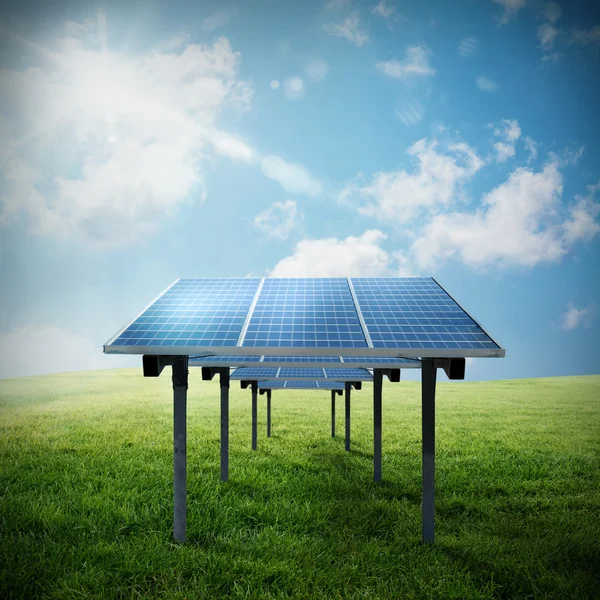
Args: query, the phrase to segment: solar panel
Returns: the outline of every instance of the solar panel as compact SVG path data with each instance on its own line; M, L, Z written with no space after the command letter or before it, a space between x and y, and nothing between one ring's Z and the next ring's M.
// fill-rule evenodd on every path
M261 362L261 356L257 355L221 355L217 356L207 356L201 357L191 356L189 359L189 364L210 365L215 364L229 366L239 365L245 363L251 363L253 364Z
M111 342L106 345L127 347L136 346L141 348L158 347L164 352L173 347L216 346L236 346L260 279L180 279L143 312Z
M262 362L266 363L271 362L308 363L315 362L324 363L328 362L337 363L341 362L339 356L264 356Z
M340 382L332 381L300 380L293 380L275 379L273 380L268 380L260 381L258 385L259 389L329 389L344 390L344 384Z
M421 362L416 359L406 359L390 357L349 356L270 356L248 355L217 355L219 356L190 357L188 366L242 367L249 367L261 365L285 368L294 368L295 364L308 368L331 367L342 367L346 364L362 368L392 367L397 368L421 368Z
M351 281L373 348L398 348L415 350L432 349L462 350L466 349L481 350L495 350L500 348L467 313L462 309L433 278L352 278Z
M318 381L318 387L322 389L344 389L344 384L338 381Z
M371 373L366 369L360 368L354 368L342 369L335 368L333 369L327 368L324 369L326 377L329 379L334 379L347 381L352 380L371 380L373 377Z
M276 354L302 355L297 362L314 368L313 357L329 355L333 362L339 362L341 353L345 357L439 357L504 356L504 351L462 307L432 278L375 278L265 279L180 279L103 347L106 353L189 355L205 353L235 355L272 355L262 361L288 367L296 361L283 362ZM379 363L357 360L355 366L374 366ZM206 360L204 364L222 364L215 358Z
M315 379L322 378L325 376L322 368L281 368L277 377L280 378L290 379L303 378L313 378Z
M258 379L265 379L276 378L279 368L270 368L236 368L231 374L231 379L247 379L251 380Z
M256 304L243 341L243 347L286 348L366 348L367 344L362 329L347 280L342 278L325 278L321 279L265 279L260 295Z
M233 371L231 375L231 379L240 380L256 380L258 381L267 379L288 380L292 379L299 380L310 380L325 381L329 379L340 381L370 381L373 377L371 373L366 369L357 368L345 369L299 368L295 369L283 368L260 368L238 368Z
M343 356L342 359L343 363L348 364L358 363L360 364L367 363L371 366L379 365L398 368L420 368L421 365L419 360L415 359L388 357L381 357L375 356L371 357L359 356Z

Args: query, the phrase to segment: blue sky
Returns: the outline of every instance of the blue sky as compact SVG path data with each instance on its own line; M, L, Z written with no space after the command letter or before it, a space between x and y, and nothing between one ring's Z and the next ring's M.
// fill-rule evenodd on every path
M177 277L433 275L507 348L507 358L470 360L466 377L472 380L598 373L600 364L599 265L600 161L600 11L589 4L519 0L332 2L22 3L2 9L0 47L0 331L1 377L84 369L140 365L140 358L104 356L100 346Z

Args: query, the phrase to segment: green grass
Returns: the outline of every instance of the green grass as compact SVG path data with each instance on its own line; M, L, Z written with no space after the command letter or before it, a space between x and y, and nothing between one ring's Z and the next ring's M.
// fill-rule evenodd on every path
M383 420L383 484L372 482L372 387L353 393L352 452L343 451L343 404L338 396L338 438L330 439L330 392L273 392L273 437L266 439L265 396L259 396L259 451L250 451L250 393L231 386L230 482L219 483L218 381L201 382L199 371L191 370L188 400L188 541L182 546L172 543L172 396L170 374L145 380L138 369L65 374L0 381L0 598L162 597L171 598L280 597L319 598L593 598L600 594L600 376L473 383L438 383L437 401L436 544L420 545L420 387L416 382L384 383Z

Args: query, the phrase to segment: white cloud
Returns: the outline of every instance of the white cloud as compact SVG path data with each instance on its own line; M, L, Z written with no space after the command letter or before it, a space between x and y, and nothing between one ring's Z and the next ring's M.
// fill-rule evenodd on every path
M396 110L396 114L405 126L413 126L421 122L425 112L421 104L416 100L407 100L403 105Z
M588 194L585 196L576 196L576 203L570 207L569 218L563 225L564 233L564 239L567 244L571 245L579 241L590 241L600 230L600 226L596 220L600 212L600 203L595 201L595 194L600 191L600 181L597 184L588 186Z
M379 230L368 230L359 236L349 236L343 239L333 238L327 238L301 241L295 246L293 255L280 260L268 275L272 277L303 277L378 276L391 274L393 265L393 258L380 245L387 236Z
M280 82L277 80L271 80L270 85L271 89L278 89L280 86Z
M502 266L515 265L532 267L540 263L559 260L567 251L562 229L556 215L563 184L556 162L550 162L539 173L521 167L516 169L506 181L484 196L481 207L473 213L452 212L435 216L426 226L422 235L412 246L413 257L421 268L431 267L455 256L469 266L480 267L496 264Z
M495 2L502 5L504 8L504 12L502 16L499 20L500 25L506 24L517 12L527 4L527 0L492 0Z
M0 378L5 378L87 370L130 367L140 365L139 358L103 355L101 346L92 342L89 338L78 332L56 326L38 325L31 324L0 335Z
M242 139L238 137L221 130L213 130L207 134L207 138L212 145L215 152L220 155L226 156L232 159L247 162L253 162L257 158L254 150Z
M22 211L28 215L33 232L64 237L75 236L99 247L133 244L153 231L160 220L172 213L185 200L203 197L202 161L211 145L214 151L247 161L251 151L247 145L217 127L219 112L227 105L243 108L249 104L253 91L246 83L237 80L240 55L232 50L227 38L220 38L211 46L190 44L182 52L131 57L117 52L91 50L79 38L63 38L60 51L46 53L53 60L45 61L44 68L30 67L20 71L6 69L0 70L0 88L5 90L2 101L3 126L0 153L0 174L4 179L6 190L0 202L0 218ZM81 29L82 35L91 36L91 25L87 22Z
M407 79L416 76L425 76L432 75L436 72L429 63L430 51L427 47L420 45L407 48L405 59L402 61L393 60L376 63L376 68L384 74L390 77L402 79Z
M287 200L284 202L275 202L267 209L256 216L253 222L253 226L259 231L265 233L267 237L279 240L286 240L292 232L298 228L303 218L302 213L298 211L296 202L292 200Z
M419 216L423 210L434 211L440 206L448 205L456 197L460 190L460 184L472 176L483 166L483 162L467 144L459 143L450 145L447 152L440 152L436 141L421 139L406 150L408 154L415 159L416 167L412 173L402 170L376 173L369 185L361 187L351 184L347 185L342 193L342 200L350 200L355 198L359 205L359 212L386 222L396 224L406 223Z
M559 5L555 2L548 2L541 11L546 20L554 24L562 15L562 11Z
M322 59L315 59L306 64L304 71L307 78L312 81L318 83L322 82L326 79L329 69L328 64Z
M600 46L600 26L597 25L589 29L577 29L573 31L572 38L572 42L582 45L591 45Z
M325 32L332 36L345 38L359 48L365 43L369 41L369 37L366 31L361 29L359 16L357 12L354 13L345 18L341 23L330 23L323 26Z
M525 136L523 140L525 148L529 154L527 161L528 165L533 159L534 161L537 157L537 145L535 141L531 137Z
M236 15L237 11L236 9L232 7L218 10L211 15L200 22L200 29L206 32L211 32L218 28L226 26L232 19Z
M304 95L305 91L304 84L303 80L297 76L287 77L284 82L283 87L285 96L289 99L293 100L297 100L301 99Z
M482 91L489 92L494 92L498 90L500 86L494 81L484 76L478 76L476 79L476 84L478 88Z
M475 55L478 53L480 45L479 41L473 37L464 37L460 42L458 47L458 51L461 56L466 57L470 57Z
M562 317L562 328L565 330L572 330L583 324L585 325L589 325L588 314L588 308L578 309L571 303L569 302L567 310Z
M391 6L387 5L384 0L381 0L373 9L373 13L387 20L391 15L395 13L395 9Z
M494 149L496 153L496 160L499 162L503 162L515 155L515 145L521 134L520 126L516 120L512 120L504 119L501 123L503 128L494 128L494 135L501 138L501 141L494 144Z
M264 158L261 163L261 167L262 171L265 176L278 182L287 192L295 194L297 193L304 194L311 196L318 196L322 191L322 184L313 178L307 169L301 165L286 162L280 157L271 155Z
M558 30L554 26L549 23L545 23L540 25L538 29L538 38L540 41L540 47L544 50L550 50L553 46L556 38L558 34Z

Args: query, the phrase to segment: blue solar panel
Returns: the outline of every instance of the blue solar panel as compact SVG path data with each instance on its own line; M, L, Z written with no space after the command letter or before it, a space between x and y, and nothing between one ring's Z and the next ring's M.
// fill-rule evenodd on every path
M322 363L340 363L340 356L264 356L263 361L265 363L274 362L281 363L285 362L292 363L315 363L313 362Z
M420 368L421 364L419 360L415 359L410 359L390 357L345 356L342 356L343 363L369 363L391 367L394 366L398 368L404 368L411 367Z
M268 379L277 377L278 368L270 368L241 368L235 369L231 375L231 379Z
M325 376L322 368L281 368L277 377L286 379L307 378L314 378L312 379L322 378Z
M189 357L189 365L209 365L214 364L235 365L248 362L259 363L261 357L258 355L223 355L219 356L193 357Z
M350 368L346 369L342 368L338 369L338 368L333 369L325 368L325 373L327 378L347 381L352 380L372 380L372 374L367 369L361 368Z
M344 384L337 381L318 381L318 387L322 389L344 389Z
M180 279L151 305L110 344L114 346L173 347L236 346L260 279Z
M352 278L352 285L374 348L439 349L498 349L499 347L463 309L431 278Z
M349 287L346 279L339 278L321 279L266 279L256 304L242 345L258 347L299 348L311 347L318 348L343 347L352 348L366 348L367 345Z

